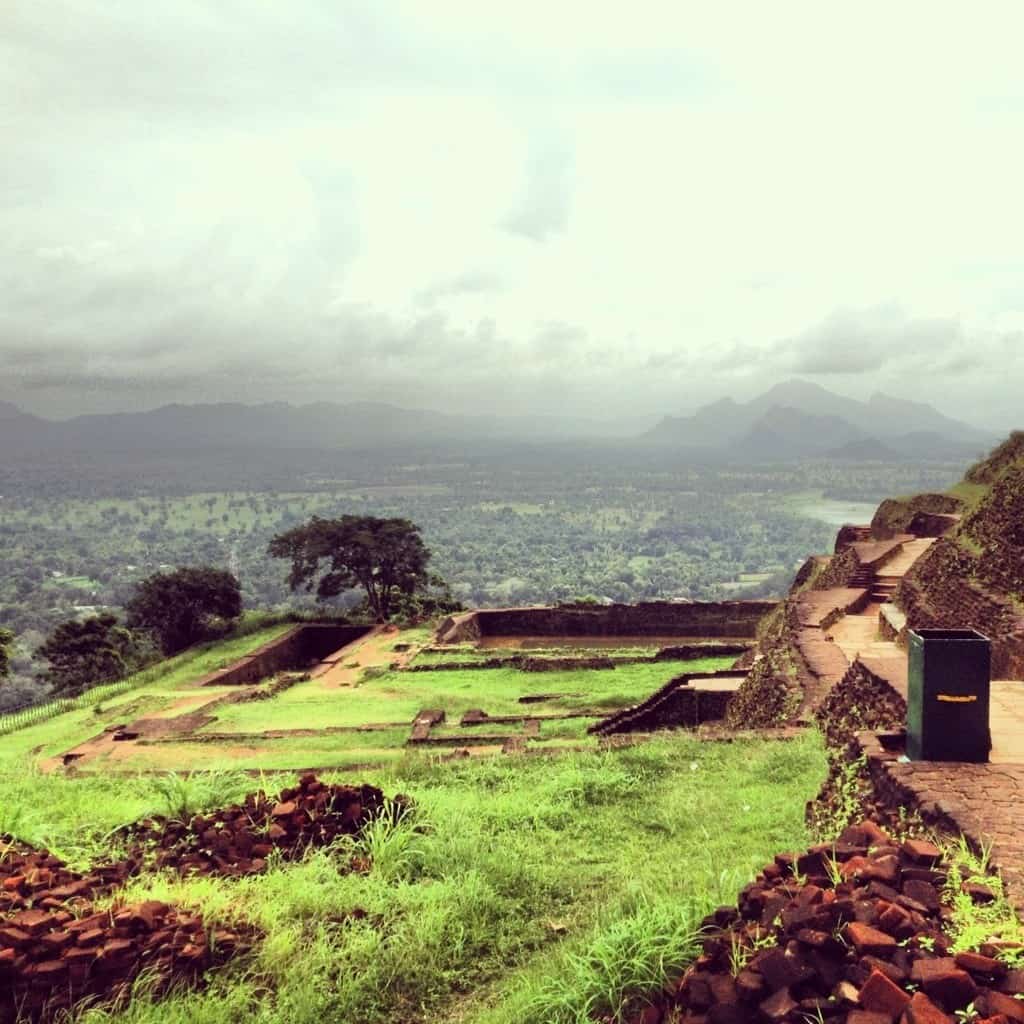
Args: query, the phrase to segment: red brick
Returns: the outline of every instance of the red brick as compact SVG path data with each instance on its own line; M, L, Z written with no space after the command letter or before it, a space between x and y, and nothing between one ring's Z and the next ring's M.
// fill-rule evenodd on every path
M852 1010L847 1017L847 1024L892 1024L892 1019L888 1014L878 1012L862 1010Z
M954 1019L948 1015L939 1007L923 992L916 992L913 996L905 1010L903 1019L906 1024L954 1024Z
M931 843L920 839L908 839L902 845L901 850L908 858L916 863L932 866L942 860L942 854L938 847Z
M1009 1020L1024 1024L1024 1002L1002 993L987 990L982 992L975 1001L978 1011L988 1016L1005 1015Z
M967 972L957 967L954 958L939 958L930 960L919 960L914 963L911 972L911 979L920 985L926 995L942 1004L949 1010L962 1009L972 1002L977 993L977 985Z
M1005 975L1007 970L1004 964L994 958L985 956L976 952L966 951L956 955L955 960L958 967L969 972L994 977L1001 977Z
M898 945L893 937L877 929L858 921L848 925L846 929L846 936L860 955L888 956Z
M862 1009L885 1014L893 1021L897 1019L911 999L905 992L879 971L874 970L860 991L860 1002Z

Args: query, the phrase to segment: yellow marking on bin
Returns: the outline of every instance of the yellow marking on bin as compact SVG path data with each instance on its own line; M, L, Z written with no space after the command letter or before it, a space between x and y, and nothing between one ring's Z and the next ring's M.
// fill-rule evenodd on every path
M977 701L977 695L959 695L939 694L936 699L941 702L956 703L971 703Z

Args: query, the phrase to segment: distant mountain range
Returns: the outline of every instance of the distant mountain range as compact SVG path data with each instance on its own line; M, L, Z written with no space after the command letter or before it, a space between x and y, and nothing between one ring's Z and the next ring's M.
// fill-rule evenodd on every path
M668 446L701 457L771 461L820 456L849 460L971 456L994 439L988 433L943 415L929 405L878 394L863 402L836 395L814 384L793 380L776 386L749 402L721 399L683 417L667 416L648 430L651 418L620 422L552 417L463 416L369 402L345 404L322 402L301 406L280 402L251 405L236 403L169 405L147 412L83 415L67 421L53 421L23 412L13 403L0 402L0 455L39 452L245 449L360 449L481 443L559 443L600 440L654 452Z
M385 403L363 402L345 404L325 402L297 406L282 402L249 405L238 403L174 404L143 412L83 415L66 421L51 421L24 412L10 402L0 402L0 452L92 450L114 451L222 448L329 449L365 449L411 445L419 446L471 442L565 442L589 439L631 439L649 426L653 418L640 416L624 421L595 421L557 417L460 416L427 410L407 409Z
M800 380L791 380L775 386L746 404L727 398L711 403L684 417L667 416L643 436L652 443L727 453L756 461L821 456L843 459L890 459L973 454L979 445L991 444L993 435L946 416L927 404L876 394L865 402L837 395L818 385Z

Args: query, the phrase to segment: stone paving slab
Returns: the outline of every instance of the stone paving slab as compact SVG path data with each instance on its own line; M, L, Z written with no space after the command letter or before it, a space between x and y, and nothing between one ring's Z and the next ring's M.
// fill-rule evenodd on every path
M838 612L846 612L867 600L868 590L864 588L832 588L824 590L807 592L799 597L797 604L798 621L801 626L818 627Z
M851 545L854 550L861 565L875 567L881 564L885 564L886 559L893 557L898 553L905 543L915 539L912 535L901 534L889 540L856 542Z
M1024 682L1012 680L993 680L991 684L990 725L993 746L990 761L994 763L1024 765ZM1021 827L1024 831L1024 804L1020 810Z

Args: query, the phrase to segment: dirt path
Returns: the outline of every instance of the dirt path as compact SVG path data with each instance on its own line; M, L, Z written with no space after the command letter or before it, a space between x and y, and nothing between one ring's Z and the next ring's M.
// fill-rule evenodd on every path
M364 668L387 668L394 664L402 668L416 651L395 652L392 648L399 635L399 631L381 627L328 657L309 674L318 681L323 689L330 690L354 687L360 679Z

